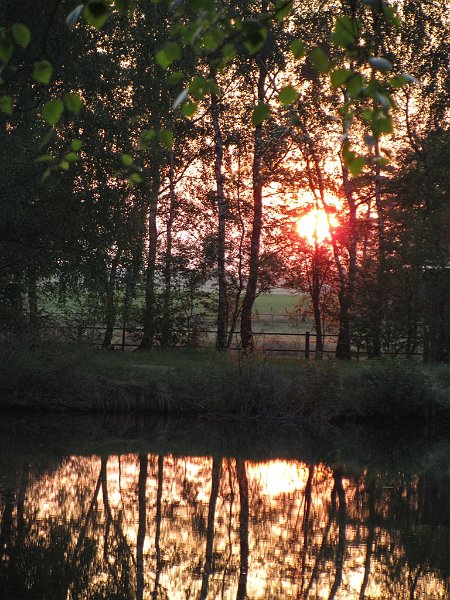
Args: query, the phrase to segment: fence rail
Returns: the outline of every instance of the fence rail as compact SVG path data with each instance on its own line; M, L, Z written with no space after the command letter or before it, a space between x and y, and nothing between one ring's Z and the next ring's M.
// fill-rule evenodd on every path
M288 332L276 331L271 328L268 330L254 331L255 348L264 352L302 356L306 359L315 358L317 333L309 331ZM85 325L78 323L66 323L58 325L48 325L41 328L45 330L55 330L64 335L70 333L72 338L84 339L94 345L101 346L106 328L102 325ZM125 325L113 328L113 338L110 347L118 348L122 351L139 347L142 337L143 327L139 325ZM322 355L330 357L335 354L337 339L337 333L323 335L323 346ZM202 341L195 344L195 348L210 348L214 346L216 331L210 328L202 330ZM358 360L366 357L370 354L363 348L355 346L352 350L352 356ZM234 332L233 341L229 349L237 351L241 349L239 332ZM398 351L389 353L390 355L403 356L424 356L420 349L412 354ZM184 347L188 345L179 343L176 347Z

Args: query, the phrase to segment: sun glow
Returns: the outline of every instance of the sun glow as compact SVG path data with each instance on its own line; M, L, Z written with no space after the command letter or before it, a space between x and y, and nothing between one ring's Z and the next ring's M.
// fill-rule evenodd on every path
M312 210L299 219L296 226L297 232L301 237L306 238L308 242L312 244L317 240L318 243L323 243L325 240L330 239L330 227L337 227L337 221L334 215L327 215L325 211L319 209L317 210Z

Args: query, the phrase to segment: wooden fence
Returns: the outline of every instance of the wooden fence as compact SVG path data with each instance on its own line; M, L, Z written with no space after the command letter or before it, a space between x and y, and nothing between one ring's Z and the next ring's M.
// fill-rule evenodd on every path
M255 348L263 352L281 354L288 354L307 359L314 358L316 353L316 333L307 330L303 331L277 331L270 326L266 329L260 327L258 331L255 322L254 340ZM78 323L66 323L57 326L53 325L45 329L57 330L62 335L69 336L73 339L82 339L94 345L101 346L103 341L105 326L96 324L92 325L82 325ZM114 327L111 348L124 351L138 348L142 338L143 327L139 325L124 325L120 327ZM200 340L191 346L198 348L210 348L214 347L216 331L212 328L202 329ZM334 358L337 340L337 333L323 335L323 355L330 358ZM352 354L357 360L367 357L368 353L364 348L355 346L352 350ZM239 332L234 332L230 350L240 350L241 348ZM422 351L417 351L414 356L423 356ZM184 347L188 344L177 344L178 347ZM403 352L396 352L395 355L402 356Z

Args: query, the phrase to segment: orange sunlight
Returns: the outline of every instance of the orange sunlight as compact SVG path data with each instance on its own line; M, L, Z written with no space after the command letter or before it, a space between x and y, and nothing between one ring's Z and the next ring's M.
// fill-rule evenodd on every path
M298 234L302 237L307 239L310 244L313 244L317 237L317 242L321 243L330 238L330 234L329 223L333 228L338 225L336 218L332 213L328 219L325 211L321 209L317 209L309 212L299 219L296 226Z

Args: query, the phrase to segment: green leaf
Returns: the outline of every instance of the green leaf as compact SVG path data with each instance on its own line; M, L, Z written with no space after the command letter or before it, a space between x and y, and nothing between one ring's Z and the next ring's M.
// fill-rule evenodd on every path
M33 78L38 82L45 85L49 84L52 75L53 69L52 65L47 59L42 61L34 62Z
M39 151L40 150L42 150L47 146L54 135L54 130L50 129L44 133L38 144Z
M331 83L334 89L336 89L345 83L354 73L350 69L339 68L333 71L332 71L330 75Z
M31 33L27 26L21 23L15 23L12 27L12 32L15 42L19 45L24 49L28 46L31 40Z
M122 154L121 156L121 160L123 165L128 168L133 166L134 164L134 160L132 156L128 154Z
M172 150L173 146L173 135L171 131L167 129L163 129L159 131L159 139L162 144L166 149L171 150Z
M71 146L70 146L72 151L77 152L81 149L83 145L83 141L78 139L73 139L71 142Z
M142 176L135 172L131 174L128 180L131 184L137 184L142 182Z
M360 29L359 22L350 18L347 16L343 16L336 19L333 35L334 42L339 46L347 49L351 49L355 47L357 37Z
M348 79L345 86L347 91L351 98L355 98L364 91L364 87L365 81L363 77L359 74L355 73Z
M181 55L181 50L178 44L174 42L167 42L163 48L156 53L156 62L164 69L168 68L173 62L180 59Z
M127 13L127 12L130 8L130 4L128 0L114 0L114 4L115 8L119 11L119 13L123 15Z
M108 5L106 1L102 1L92 0L84 7L83 11L83 15L87 23L95 28L100 29L106 22L109 16L109 9Z
M219 96L221 93L219 88L216 82L212 79L208 79L207 82L210 93L216 96Z
M369 123L373 133L376 138L384 134L391 134L393 131L393 125L392 118L388 115L384 114L381 110L375 110L371 111L364 111L363 116Z
M0 111L9 116L13 115L13 105L11 96L3 95L4 96L0 96Z
M390 85L394 88L400 88L409 83L410 83L408 79L408 78L403 75L393 76L389 81Z
M295 58L298 59L302 58L306 53L306 47L305 43L301 40L299 39L295 39L297 40L293 40L290 46L290 49Z
M192 117L195 113L198 107L198 103L194 102L187 102L181 107L181 111L184 116L188 118Z
M193 97L197 100L201 100L210 92L210 87L209 83L205 78L201 77L195 77L191 82L189 86L189 91Z
M63 160L60 162L60 166L62 170L67 171L69 170L70 166L69 162L67 160Z
M170 73L167 78L167 82L170 87L172 87L176 85L182 81L184 77L184 73L180 71L176 71L171 73Z
M256 106L253 111L251 119L253 125L256 126L260 124L269 117L270 113L270 108L268 104L261 103Z
M217 29L211 29L206 32L203 41L203 45L206 51L211 52L217 49L221 45L225 38L225 34L221 30Z
M8 63L13 53L13 45L11 41L8 37L4 36L0 37L0 59L6 64Z
M76 115L79 114L83 105L83 101L79 95L74 93L65 93L63 99L66 107L68 111Z
M50 177L51 173L51 168L47 168L42 175L41 179L41 183L43 183Z
M54 157L52 155L48 154L42 154L36 158L34 162L35 162L38 164L42 164L52 162L54 161Z
M392 119L390 116L384 115L378 119L378 127L380 134L389 134L393 133L393 124Z
M278 96L278 100L284 105L282 106L288 106L292 104L298 97L298 92L293 86L289 85L284 87L280 91Z
M385 18L388 23L396 27L400 27L401 23L401 21L397 13L397 8L389 5L384 2L383 1L382 7L383 13Z
M276 20L281 21L287 17L290 13L292 9L292 4L294 3L284 0L278 0L275 5L275 10L274 15L276 19Z
M324 73L328 71L330 66L329 59L327 55L322 49L318 47L314 47L310 53L310 58L313 65L319 73Z
M387 59L383 57L370 57L368 60L369 63L374 70L377 70L383 72L389 71L392 67L392 63Z
M366 158L360 156L358 157L354 157L347 165L351 173L354 177L358 176L362 171L367 162Z
M252 54L260 50L267 36L267 30L257 19L249 19L240 23L240 29L242 33L245 47L251 55Z
M155 130L151 129L152 130L147 130L142 132L139 139L139 148L142 150L147 150L152 140L155 138L156 134Z
M54 127L58 123L63 113L64 109L64 103L60 100L51 100L44 105L42 111L42 115L45 121Z
M224 61L227 62L232 61L236 54L236 49L235 45L231 43L226 43L223 47L221 51Z
M80 157L79 156L76 152L70 152L65 155L65 160L70 163L73 163L78 161Z
M189 0L189 5L192 10L196 12L198 12L206 10L210 8L210 6L211 0Z

